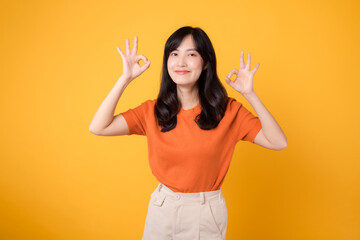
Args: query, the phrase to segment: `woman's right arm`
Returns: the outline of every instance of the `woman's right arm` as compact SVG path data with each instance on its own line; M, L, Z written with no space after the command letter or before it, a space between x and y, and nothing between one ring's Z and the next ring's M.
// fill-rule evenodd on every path
M114 113L118 102L127 85L128 85L128 80L122 75L118 80L115 85L107 96L101 104L94 116L91 122L89 127L89 131L96 135L106 135L112 136L119 135L124 135L128 134L128 127L125 120L121 114L114 117Z
M89 127L89 131L96 135L109 136L114 136L127 135L129 132L128 126L125 120L121 114L114 116L115 109L118 102L123 92L130 82L140 75L147 69L150 67L150 63L145 56L141 55L137 55L137 44L138 40L136 36L135 37L133 50L130 52L129 40L126 39L126 55L117 47L123 61L123 74L118 80L113 88L108 95L104 100L98 109L93 118L91 122ZM142 60L146 63L142 66L138 65L140 60Z

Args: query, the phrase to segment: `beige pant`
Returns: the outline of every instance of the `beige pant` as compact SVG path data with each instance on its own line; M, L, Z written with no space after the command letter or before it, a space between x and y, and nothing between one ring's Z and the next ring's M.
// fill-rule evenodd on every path
M151 198L149 203L142 240L225 240L227 225L227 220L228 216L226 204L222 194L222 190L193 193L182 193L174 192L160 182L155 191L151 194Z

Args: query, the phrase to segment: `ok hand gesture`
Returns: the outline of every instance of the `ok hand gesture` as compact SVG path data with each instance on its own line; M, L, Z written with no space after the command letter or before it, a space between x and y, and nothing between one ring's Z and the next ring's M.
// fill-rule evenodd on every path
M139 37L135 36L134 45L132 50L130 53L129 39L126 39L126 55L121 51L119 47L116 47L122 58L123 62L123 76L130 81L131 81L143 73L150 66L150 62L145 56L141 55L137 56L138 44L138 38ZM140 66L139 61L142 60L146 63L142 66Z
M237 91L243 95L247 95L252 93L254 92L253 87L253 78L255 73L259 67L260 64L258 63L255 68L251 71L250 70L250 63L251 59L250 54L248 52L247 63L245 68L244 59L244 51L241 51L240 58L240 70L234 69L233 69L229 72L228 76L225 77L226 83L228 84ZM230 78L230 77L235 74L236 78L233 82Z

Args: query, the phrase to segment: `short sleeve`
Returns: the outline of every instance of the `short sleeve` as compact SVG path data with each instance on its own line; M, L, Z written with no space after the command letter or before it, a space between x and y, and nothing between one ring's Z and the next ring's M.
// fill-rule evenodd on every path
M138 106L134 108L131 108L126 111L121 113L126 121L127 125L128 125L129 131L128 135L134 135L132 134L139 135L146 135L146 115L149 111L149 101L151 100L149 100L142 103Z
M233 126L235 133L236 142L241 141L248 141L254 144L254 140L259 131L263 128L262 127L259 117L256 116L246 108L245 107L242 103L238 102L234 99L233 99L231 104L233 105L232 109L234 109L235 113L234 120L234 124Z

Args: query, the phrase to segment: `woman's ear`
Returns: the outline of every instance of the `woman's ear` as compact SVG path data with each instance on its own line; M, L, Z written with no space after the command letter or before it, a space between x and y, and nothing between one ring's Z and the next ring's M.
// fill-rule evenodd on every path
M207 69L208 63L206 63L203 68L203 70Z

